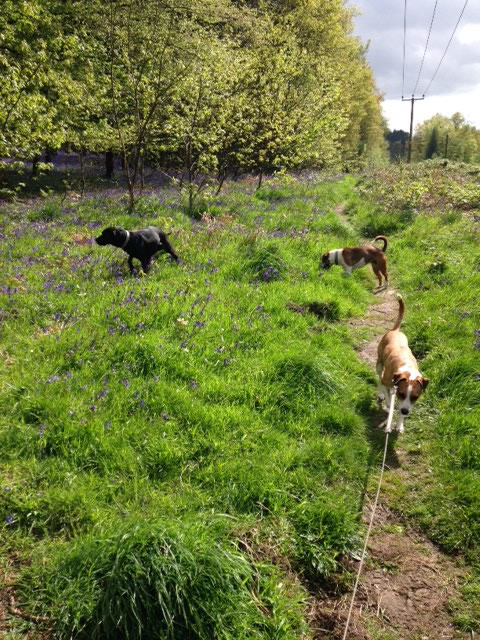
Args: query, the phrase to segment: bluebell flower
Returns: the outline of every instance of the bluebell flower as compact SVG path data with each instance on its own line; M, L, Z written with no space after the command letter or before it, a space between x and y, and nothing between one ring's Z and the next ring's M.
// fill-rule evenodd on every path
M47 381L47 383L51 383L56 382L60 380L60 377L57 375L53 375L55 376L51 376Z
M6 524L10 525L11 524L13 523L15 518L14 519L14 514L10 514L6 516L4 520L5 520Z
M164 412L161 414L161 418L162 417L164 421L168 421L169 419L168 415Z

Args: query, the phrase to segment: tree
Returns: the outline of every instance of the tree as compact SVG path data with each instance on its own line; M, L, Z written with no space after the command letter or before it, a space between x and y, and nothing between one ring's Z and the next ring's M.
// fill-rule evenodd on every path
M430 133L430 135L426 143L426 147L425 156L426 159L430 159L438 155L439 148L438 137L438 130L436 126L434 126Z

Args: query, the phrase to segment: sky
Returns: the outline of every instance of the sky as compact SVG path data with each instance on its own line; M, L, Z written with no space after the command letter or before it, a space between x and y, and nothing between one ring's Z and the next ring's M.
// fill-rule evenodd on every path
M423 100L414 101L414 127L438 112L449 117L459 111L469 123L480 129L480 1L469 0L458 27L439 70ZM369 42L367 59L374 73L378 90L384 95L383 110L390 129L409 130L411 102L401 102L402 86L404 15L405 0L351 0L348 4L356 7L362 13L355 18L355 32L365 44ZM404 96L410 99L416 85L436 0L410 0L407 4ZM432 78L457 22L466 0L438 0L427 50L415 96L420 97L424 94Z

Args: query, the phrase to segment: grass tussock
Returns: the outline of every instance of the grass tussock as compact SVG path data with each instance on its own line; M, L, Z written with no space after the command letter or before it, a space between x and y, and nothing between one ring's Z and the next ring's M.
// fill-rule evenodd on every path
M1 364L0 411L1 486L0 503L4 548L22 547L22 562L31 567L20 576L23 607L49 618L57 637L191 638L297 638L306 631L305 578L322 581L337 565L339 558L357 547L357 493L366 469L365 416L361 399L369 395L364 366L355 362L352 344L340 321L365 309L370 297L368 273L347 280L338 269L324 275L319 266L321 253L354 235L338 222L333 209L344 197L344 184L282 180L283 197L265 197L240 183L229 186L197 220L184 216L176 194L165 189L141 198L131 215L117 193L87 194L83 200L44 201L39 208L12 204L4 209L0 256L6 277L0 306L4 358ZM137 228L152 223L172 232L171 241L183 262L178 265L159 255L148 278L130 277L124 253L116 249L97 247L92 240L105 225ZM239 537L250 533L268 541L274 552L267 558L241 548ZM285 305L291 299L319 301L309 314L292 313Z
M255 193L249 184L232 183L195 219L184 215L176 194L164 188L140 199L131 215L119 193L87 194L83 200L45 201L40 205L11 204L3 209L0 250L4 280L1 290L2 359L0 363L0 504L5 568L12 550L19 550L18 584L25 610L48 617L57 638L270 638L290 640L309 636L306 604L310 585L321 585L360 544L359 504L370 464L380 456L370 433L376 378L356 357L347 318L365 313L375 281L367 268L346 279L341 269L320 270L320 257L327 249L359 243L361 236L388 235L392 280L407 302L404 330L431 384L408 422L402 441L430 471L412 493L399 481L391 500L448 552L463 552L472 566L472 579L459 596L458 625L465 630L479 628L475 602L480 563L480 476L478 368L478 221L467 206L457 207L462 187L468 199L475 190L465 185L477 178L432 166L432 170L397 168L339 182L279 178ZM169 231L181 265L159 255L148 277L130 277L124 253L92 243L99 228L113 224L132 229L154 223ZM341 222L334 208L345 201L351 227ZM24 632L24 621L12 621L13 632Z

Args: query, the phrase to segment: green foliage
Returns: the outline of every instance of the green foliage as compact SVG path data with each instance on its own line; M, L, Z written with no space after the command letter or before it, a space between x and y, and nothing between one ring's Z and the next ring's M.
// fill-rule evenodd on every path
M438 114L427 120L417 127L412 143L412 158L418 160L438 157L456 161L470 163L480 163L480 131L468 124L460 113L456 113L450 118Z
M226 177L250 172L261 176L288 169L382 165L385 153L380 102L365 56L365 49L352 34L352 11L337 0L316 0L306 3L248 5L230 0L188 0L176 6L154 0L107 3L97 0L79 0L67 3L62 0L6 0L0 18L0 70L5 81L0 89L0 157L37 161L43 150L72 149L78 152L82 169L81 192L85 191L84 161L87 153L110 152L121 156L129 194L130 213L145 184L147 169L159 169L175 176L175 186L185 195L187 212L196 218L204 209L196 202L205 190L220 189ZM0 185L11 198L17 192L8 185Z
M255 633L261 638L279 626L279 613L275 612L267 620L251 599L251 591L258 589L258 602L268 595L272 607L280 604L281 590L276 594L255 582L253 571L245 556L221 538L221 522L216 524L168 522L159 520L148 522L135 521L118 524L100 535L80 537L67 553L58 552L46 576L41 565L34 566L29 572L28 580L34 585L38 582L44 583L42 598L44 604L52 601L58 623L56 634L58 638L178 638L193 637L206 640L212 638L246 638ZM289 637L287 629L280 637Z
M478 272L480 263L477 216L463 210L474 205L469 196L478 189L476 170L472 166L435 160L407 167L392 167L369 176L360 184L359 191L365 196L370 193L372 219L380 221L388 213L404 207L413 189L418 193L416 214L389 239L389 264L406 303L406 314L403 326L413 352L420 360L420 370L431 380L425 395L420 401L405 430L405 447L418 453L415 466L417 475L401 482L402 489L395 499L395 506L424 529L433 540L449 553L462 553L474 568L468 582L454 599L456 625L465 631L478 629L480 620L475 598L478 592L480 557L480 509L479 384L480 310L478 304Z
M361 399L368 395L369 384L341 321L366 309L372 274L346 279L338 269L325 274L318 269L321 252L352 236L343 224L335 226L334 208L352 187L310 177L304 182L284 176L265 182L264 189L283 189L283 199L258 199L248 181L228 182L222 197L211 195L208 206L217 213L192 220L184 215L177 192L167 187L143 196L130 216L120 190L90 195L82 200L47 197L33 204L17 203L3 207L4 234L12 240L0 246L5 284L1 287L2 346L0 400L0 514L3 551L22 546L27 570L19 578L25 610L49 617L57 637L169 637L275 638L293 640L307 633L306 591L300 576L326 577L356 545L358 494L368 464ZM93 244L99 228L113 224L136 227L154 223L173 233L170 238L183 263L175 265L159 255L147 278L130 276L123 251ZM269 553L242 544L243 536L269 541ZM290 301L313 310L295 314L287 305Z

